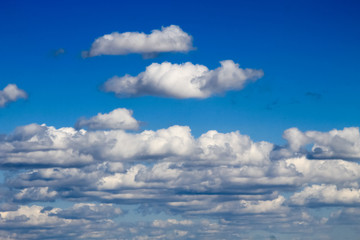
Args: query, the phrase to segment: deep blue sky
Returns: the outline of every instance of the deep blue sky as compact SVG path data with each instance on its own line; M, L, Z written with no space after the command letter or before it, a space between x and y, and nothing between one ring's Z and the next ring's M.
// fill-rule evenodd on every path
M318 239L359 238L360 139L358 127L329 134L328 130L359 126L360 114L360 1L311 0L295 1L240 0L206 1L99 1L87 0L39 1L0 1L0 90L12 82L29 94L28 98L12 102L0 110L0 214L7 211L16 213L0 217L0 238L21 237L25 239L68 239L89 238L86 233L101 233L97 239L121 237L119 229L123 227L124 237L145 233L149 236L160 229L152 220L165 220L164 230L176 235L175 229L189 230L188 239L193 231L195 239L216 239L250 235L255 239L297 239L306 235L303 239ZM203 99L176 99L151 96L120 98L100 90L100 86L112 76L137 75L151 64L164 62L201 64L213 69L219 67L222 60L232 60L243 68L262 69L265 76L242 89ZM175 24L192 36L196 50L185 53L163 53L155 58L145 59L139 54L82 58L80 53L89 49L96 38L114 32L149 32ZM119 131L80 131L73 135L60 127L72 127L80 117L91 117L99 113L107 113L118 108L133 109L135 119L143 122L139 132L149 129L155 130L183 124L191 128L192 136L188 136L185 128L165 130L163 138L148 132L149 138ZM209 130L227 133L239 130L255 142L235 133L191 141ZM165 219L192 219L193 225L174 226ZM46 124L57 129L32 125L9 135L15 128L30 123ZM287 142L282 138L283 131L293 127L300 129L289 131ZM95 210L77 205L77 203L96 204ZM45 221L31 225L36 216L42 216ZM50 207L64 208L54 214ZM113 213L120 206L125 214ZM220 232L210 231L218 223ZM29 206L28 216L20 211ZM65 219L70 224L57 227ZM312 134L308 130L321 131ZM257 143L262 140L270 143Z
M134 116L147 124L142 128L157 129L176 124L189 125L196 136L210 129L216 129L223 132L238 130L256 140L281 141L282 130L295 126L303 130L327 130L358 125L360 104L359 83L360 28L359 3L355 1L146 1L65 1L58 2L46 1L15 1L2 1L0 8L0 20L1 44L0 69L1 89L9 83L15 83L29 94L28 100L13 103L0 111L0 131L7 134L17 126L35 122L61 127L72 126L80 116L92 116L99 112L108 112L117 107L125 107L134 110ZM169 61L174 63L191 62L205 65L212 69L218 67L220 60L231 59L245 67L263 69L265 76L253 84L249 84L244 90L203 100L180 100L152 97L120 99L99 90L99 86L109 78L115 75L121 76L127 73L136 75L153 62ZM103 56L86 59L81 59L81 51L88 50L94 39L108 33L115 32L136 31L148 33L152 30L173 24L177 25L192 36L197 50L184 54L164 54L154 59L142 59L140 55L117 56ZM66 53L55 57L53 53L62 47Z

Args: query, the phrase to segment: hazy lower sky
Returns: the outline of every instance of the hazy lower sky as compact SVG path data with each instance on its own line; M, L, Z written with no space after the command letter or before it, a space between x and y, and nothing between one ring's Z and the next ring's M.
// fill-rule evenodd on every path
M360 4L356 1L186 1L14 1L0 2L0 216L0 239L285 239L358 239L360 216L360 134L359 130L360 106L359 56L360 52Z

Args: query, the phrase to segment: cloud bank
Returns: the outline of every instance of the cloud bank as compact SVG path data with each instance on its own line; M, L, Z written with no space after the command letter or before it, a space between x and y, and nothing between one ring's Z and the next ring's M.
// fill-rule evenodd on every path
M230 60L220 61L221 66L213 70L209 70L205 65L193 64L189 62L182 64L173 64L168 62L164 62L160 64L154 63L147 67L145 71L135 76L126 75L122 77L115 76L105 82L102 89L107 92L114 92L117 96L122 97L142 96L147 95L182 99L189 98L207 98L213 95L222 94L230 90L241 90L248 82L255 81L263 76L263 71L248 68L244 69L239 67L239 65Z
M166 27L162 27L161 30L154 30L149 34L134 32L128 32L122 33L114 32L98 38L93 42L89 51L83 53L83 57L92 57L102 55L125 55L133 53L136 53L144 55L151 55L166 52L187 52L193 50L192 41L192 37L181 29L179 26L173 25Z
M0 107L4 107L8 103L16 101L21 98L27 98L27 94L25 91L18 88L17 85L13 84L9 84L2 90L0 90Z
M303 239L329 239L328 230L336 226L348 227L349 219L356 222L360 219L360 165L354 158L354 148L359 140L359 129L354 127L326 132L311 131L303 132L294 128L285 130L284 137L288 142L281 147L266 141L255 141L238 131L223 133L213 130L204 133L198 137L193 136L189 127L176 125L154 131L128 132L118 127L108 128L108 119L118 119L117 112L132 118L130 110L119 108L107 114L100 114L87 120L87 128L92 123L102 125L89 131L69 127L55 128L51 126L34 124L18 127L11 133L0 137L0 168L4 177L0 192L3 196L0 205L0 238L17 239L80 239L213 239L237 237L243 239L250 238L254 230L281 234L279 238L290 239L301 231ZM149 221L127 221L128 206L136 207L136 213L151 217ZM303 147L309 143L330 150L331 154L319 156ZM332 213L323 215L313 214L312 208L333 208ZM66 203L65 207L59 207L58 201ZM170 218L158 217L158 213L164 214Z

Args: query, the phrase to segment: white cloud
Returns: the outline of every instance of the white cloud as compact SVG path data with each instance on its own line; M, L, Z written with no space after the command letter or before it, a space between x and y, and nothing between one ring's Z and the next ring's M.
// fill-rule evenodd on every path
M198 145L201 150L200 157L201 159L205 159L214 163L217 162L225 162L228 164L233 163L233 164L260 165L265 165L269 164L269 157L270 153L273 148L273 144L264 141L255 143L251 140L249 136L241 135L240 132L220 133L214 130L206 132L200 136L198 140Z
M59 166L82 165L94 161L91 155L80 153L73 145L87 132L83 130L76 131L74 128L64 128L56 129L53 127L49 127L44 124L40 125L36 124L30 124L25 126L19 127L12 134L8 135L6 139L0 142L0 165L54 165Z
M352 188L346 188L338 189L336 185L328 185L322 184L320 185L314 185L307 187L300 192L293 194L290 199L292 203L297 205L314 204L335 204L339 205L356 204L360 204L360 189Z
M269 200L250 201L246 200L232 201L227 201L216 203L211 204L207 203L205 209L198 210L194 210L189 213L193 214L224 214L224 213L232 215L247 214L265 214L274 213L278 214L287 212L288 208L284 205L285 199L283 196L278 196L277 198Z
M312 148L309 153L313 158L332 159L336 158L353 159L360 159L360 133L358 127L349 127L342 130L335 129L328 132L310 131L302 132L296 128L292 128L285 131L284 138L287 140L292 151L306 151L305 146L312 143Z
M16 211L6 211L0 212L1 217L0 220L0 226L5 226L12 223L14 221L16 221L18 225L33 226L41 225L46 226L50 226L56 224L62 225L66 222L56 217L49 216L50 213L55 213L61 209L55 209L55 208L47 212L42 212L43 207L34 205L30 206L23 205L19 207Z
M360 177L360 165L355 162L350 162L342 160L310 160L303 156L303 157L286 159L282 162L286 164L281 168L291 168L296 171L300 175L296 176L296 180L300 184L312 182L313 183L328 183L345 184L357 181Z
M13 84L9 84L2 90L0 90L0 107L4 107L7 103L16 101L17 100L21 98L27 98L27 94L25 91L18 88L17 85Z
M206 66L187 62L183 64L173 64L168 62L164 62L160 64L154 63L147 67L145 71L134 77L129 75L121 77L115 76L104 83L103 88L105 92L113 92L119 96L140 96L147 95L176 98L182 99L187 98L207 98L216 94L221 94L231 90L241 90L248 82L257 80L263 76L263 70L247 69L242 68L231 60L220 61L221 66L214 70L209 70Z
M121 33L115 32L103 36L96 39L93 43L90 50L87 52L83 52L83 57L92 57L102 55L124 55L132 53L137 53L145 55L166 52L187 52L194 49L192 45L192 37L181 29L179 26L173 25L166 27L162 27L161 30L153 30L151 34L148 34L136 32L129 32Z
M83 118L78 120L76 124L76 128L81 128L85 127L90 130L113 129L136 130L139 128L139 122L132 117L133 111L123 108L119 108L114 110L109 113L104 113L106 114L99 113L95 116L89 119Z
M137 134L128 133L121 130L103 131L89 132L82 138L78 142L83 153L91 154L97 158L115 161L121 161L141 159L150 159L163 158L167 156L187 155L192 152L194 139L191 134L189 127L176 125L165 129L160 129L156 131L147 130Z
M57 196L57 193L58 192L49 190L49 187L29 187L31 188L26 188L21 190L20 192L15 195L15 199L19 201L19 200L24 201L50 201L54 200Z
M155 227L165 228L174 225L191 225L194 223L190 220L182 220L170 219L165 220L167 221L163 220L154 220L152 224Z

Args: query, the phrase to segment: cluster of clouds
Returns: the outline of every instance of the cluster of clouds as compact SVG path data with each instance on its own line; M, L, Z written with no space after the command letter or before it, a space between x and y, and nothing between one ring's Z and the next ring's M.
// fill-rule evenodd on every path
M163 129L138 131L142 123L135 119L131 110L119 107L108 113L101 113L89 118L80 118L73 127L58 128L36 123L18 127L11 133L0 136L0 167L4 181L0 187L0 239L226 239L292 239L301 233L302 239L330 239L333 226L351 227L360 220L360 135L359 128L353 127L326 132L312 131L303 132L295 127L284 131L285 144L280 146L266 141L255 141L237 131L226 133L210 130L197 137L193 136L189 127L175 125ZM241 90L248 82L255 81L263 76L262 70L242 68L232 60L220 61L220 67L210 71L206 66L192 63L175 64L167 62L152 64L136 76L113 77L103 84L103 91L115 93L118 97L131 97L147 95L182 99L195 98L203 99L232 90ZM95 40L89 51L84 52L84 57L93 57L101 55L123 55L136 53L151 57L164 52L187 52L193 50L192 37L177 26L172 25L148 34L135 32L107 34ZM12 83L0 91L0 107L28 95ZM149 215L156 219L148 221L128 221L127 216L133 214L126 209L130 206L135 207L138 214ZM325 215L313 214L312 209L331 208L331 212ZM160 213L174 218L155 218Z
M247 239L278 239L272 234L259 234L257 238L247 238L251 228L246 224L255 219L251 215L244 218L228 220L222 219L214 221L204 219L199 221L187 219L182 219L178 220L173 218L152 220L152 221L132 223L128 221L117 221L123 214L121 210L112 204L76 204L71 207L65 209L37 206L39 205L25 206L20 206L18 209L10 211L6 210L0 211L2 217L0 221L0 239L7 239L99 239L135 239L139 240L148 239ZM310 230L316 227L326 231L332 231L329 227L324 226L324 219L319 219L313 218L304 211L300 211L293 215L289 215L287 219L272 218L271 220L262 219L263 223L260 227L262 231L267 230L263 226L267 224L272 231L284 230L282 235L286 239L292 239L290 229L286 230L286 224L301 230L302 239L326 239L325 235L317 234L310 234ZM344 218L353 217L359 214L356 210L351 208L344 211L339 211L335 213L330 217L332 224L336 224L339 217ZM273 227L283 225L278 230ZM19 229L27 229L24 231L19 231ZM102 218L106 218L105 222Z
M115 76L107 80L102 87L105 92L113 92L119 97L153 96L183 99L188 98L197 98L202 99L210 97L214 95L220 95L232 90L241 90L248 82L255 81L263 76L263 71L255 69L245 68L247 69L240 68L238 64L231 60L225 60L220 62L221 66L213 70L209 70L206 66L189 62L181 64L174 64L169 62L157 63L153 63L147 67L145 71L140 73L136 76L131 76L127 74L121 77ZM114 32L98 38L93 42L89 51L84 51L82 54L84 58L102 55L125 55L134 53L141 54L145 57L154 57L161 53L170 52L181 52L185 53L195 49L192 42L193 40L192 36L185 32L178 26L171 25L160 30L154 30L149 34L134 32L128 32L122 33ZM9 84L2 90L0 90L0 107L4 107L7 103L15 101L21 98L27 98L27 93L23 90L19 89L15 84ZM106 128L105 118L108 116L97 116L97 118L102 118L105 122L99 126L95 126L91 123L92 119L87 120L85 119L79 120L78 127L86 126L89 128ZM65 53L64 49L60 48L54 52L54 57ZM129 129L136 129L135 123L129 123Z
M189 62L178 64L168 62L158 63L153 63L147 67L145 71L140 73L136 76L131 76L127 74L121 77L115 76L107 80L102 87L105 92L113 92L119 97L155 96L181 99L190 98L196 98L203 99L215 95L223 94L227 91L232 90L241 90L248 82L255 81L263 76L263 70L245 68L247 69L240 68L238 64L231 60L220 61L221 67L210 71L206 66ZM179 26L172 25L158 30L153 30L151 34L131 32L120 33L116 32L97 38L93 43L89 51L82 52L84 57L92 57L102 55L124 55L132 53L142 54L144 56L155 56L160 53L165 52L187 52L194 49L191 36L182 30Z
M78 120L76 127L56 128L45 125L32 124L20 127L0 138L0 168L13 174L6 175L2 189L3 201L0 206L1 228L16 228L15 233L23 239L30 239L32 233L23 229L36 226L36 236L42 236L40 229L48 229L56 225L71 229L66 239L78 239L81 234L93 234L94 239L103 239L105 232L120 233L125 238L138 239L146 231L145 237L177 239L214 239L222 233L234 236L236 227L241 227L250 232L254 224L261 225L267 231L270 223L282 232L297 230L306 232L310 226L324 229L343 222L344 215L357 219L360 215L357 211L360 201L360 167L355 149L360 140L359 128L347 128L325 132L310 131L304 132L294 128L286 130L283 135L287 143L281 147L267 141L253 142L250 137L237 132L220 133L215 130L207 131L197 138L192 135L190 127L177 125L155 131L126 132L138 128L138 121L133 118L131 110L120 108L108 113L100 113L92 118ZM126 219L127 212L119 206L136 206L141 214L164 213L185 219L156 220L152 223L148 222L125 229L120 222ZM334 207L334 213L324 217L312 216L308 208ZM75 202L73 206L65 209L28 204L41 202L50 204L57 201ZM211 234L206 232L212 223L218 227ZM81 229L73 226L87 226L90 230L81 233ZM204 224L198 219L213 219L211 223ZM248 224L242 223L245 218Z

